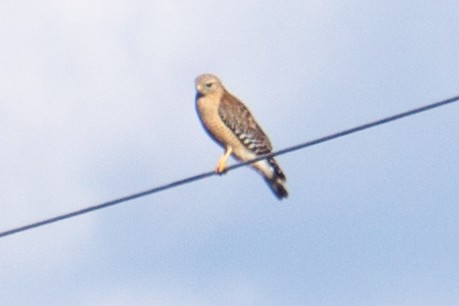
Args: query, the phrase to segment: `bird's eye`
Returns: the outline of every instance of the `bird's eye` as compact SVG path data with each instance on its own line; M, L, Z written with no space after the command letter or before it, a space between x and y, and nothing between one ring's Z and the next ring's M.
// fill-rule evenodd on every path
M207 83L204 85L208 88L212 87L212 83Z

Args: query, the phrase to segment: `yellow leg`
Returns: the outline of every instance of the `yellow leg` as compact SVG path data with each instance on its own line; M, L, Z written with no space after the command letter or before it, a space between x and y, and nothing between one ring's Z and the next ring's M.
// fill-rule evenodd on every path
M217 165L216 173L222 174L224 172L225 172L226 165L226 161L227 161L232 152L232 147L227 147L225 154L221 157Z

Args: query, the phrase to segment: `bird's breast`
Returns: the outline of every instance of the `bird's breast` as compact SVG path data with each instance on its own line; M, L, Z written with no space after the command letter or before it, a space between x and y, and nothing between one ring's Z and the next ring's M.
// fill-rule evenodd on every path
M242 144L235 134L230 130L222 120L220 116L218 111L219 103L208 97L202 97L197 100L197 110L201 121L205 129L212 138L218 143L225 148L231 146L235 153L239 151L243 148Z

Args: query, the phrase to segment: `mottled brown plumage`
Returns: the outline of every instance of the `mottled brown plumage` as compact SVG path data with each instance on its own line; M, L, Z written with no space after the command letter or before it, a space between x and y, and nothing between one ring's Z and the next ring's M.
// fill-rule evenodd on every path
M247 161L262 155L272 152L272 146L269 139L257 123L246 106L224 88L221 82L215 75L205 74L196 78L196 106L198 114L205 129L212 138L225 149L225 154L220 160L217 167L217 172L224 172L226 161L230 154L242 161ZM288 194L286 187L286 177L273 157L251 164L255 169L262 174L265 180L279 199L286 198Z

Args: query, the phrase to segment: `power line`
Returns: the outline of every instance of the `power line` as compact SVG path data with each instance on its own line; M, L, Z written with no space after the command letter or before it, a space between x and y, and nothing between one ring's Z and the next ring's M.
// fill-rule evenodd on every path
M289 153L351 134L374 127L394 121L419 113L459 101L459 96L448 99L430 104L404 112L364 124L332 134L274 152L259 157L248 161L239 163L228 167L226 171L231 171L263 159ZM97 210L112 206L138 198L193 182L204 179L218 174L214 171L200 174L157 187L113 200L68 213L63 214L47 219L8 230L0 233L0 238L12 235L21 232L81 215Z
M364 124L332 134L303 143L282 149L256 158L246 162L242 162L228 167L227 170L229 171L258 161L267 158L285 154L290 152L299 150L304 148L322 143L354 133L380 125L387 123L413 115L419 113L423 112L449 104L459 101L459 96L451 98L430 104L404 112L387 117ZM1 232L0 235L1 238Z

